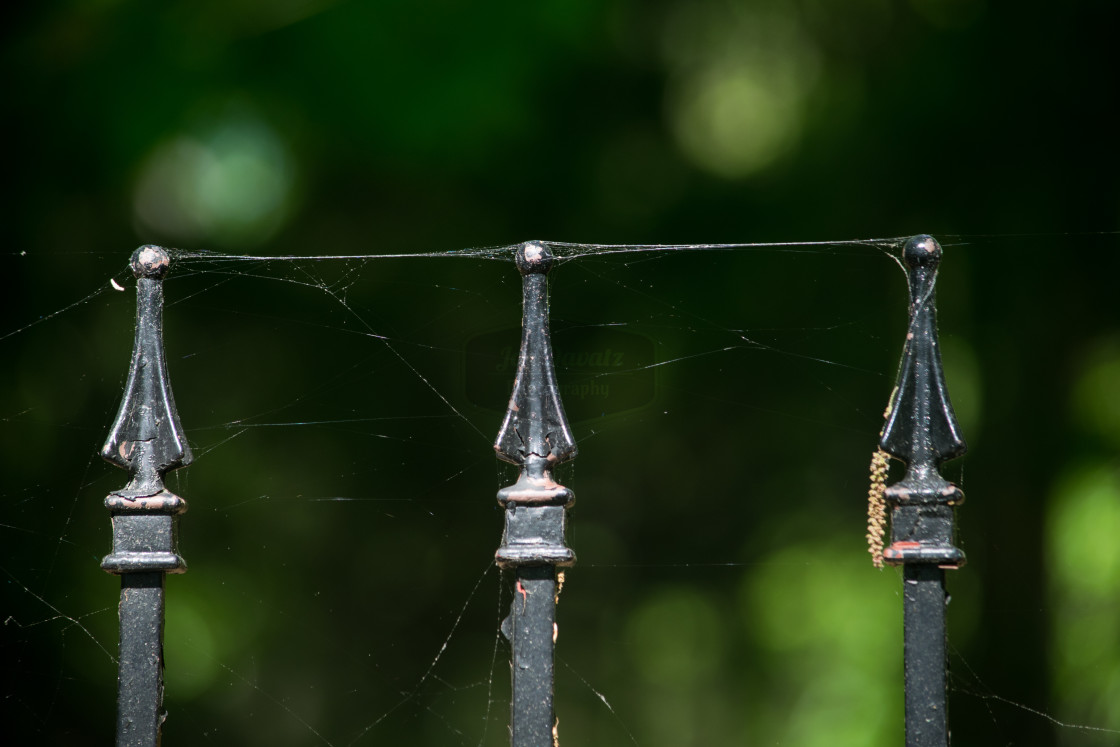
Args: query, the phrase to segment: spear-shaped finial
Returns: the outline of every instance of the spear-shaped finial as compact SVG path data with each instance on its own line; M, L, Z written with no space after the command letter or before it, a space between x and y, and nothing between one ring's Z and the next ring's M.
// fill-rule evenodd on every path
M905 461L914 469L926 470L935 469L944 461L963 455L966 449L946 388L939 350L936 325L935 284L942 253L940 244L932 236L919 236L910 239L905 245L904 260L909 267L910 311L910 324L899 373L898 384L881 437L881 447L892 455Z
M557 724L553 705L554 646L558 629L555 623L556 601L559 593L557 568L572 565L576 557L565 541L567 510L574 500L573 492L553 480L552 468L576 455L576 446L564 413L556 380L548 326L547 274L554 262L550 248L539 242L528 242L516 247L515 262L523 277L523 321L521 350L513 393L494 448L498 457L521 467L518 482L499 491L497 500L506 509L503 541L495 556L497 565L514 573L514 590L509 616L502 622L502 632L511 644L513 691L511 702L511 744L515 747L536 747L555 744Z
M159 246L145 245L133 252L130 265L137 279L137 313L134 346L124 397L108 438L101 451L103 458L129 471L132 478L128 486L113 495L131 501L144 501L146 505L155 505L149 499L166 494L162 478L167 472L189 464L193 459L179 420L168 376L162 337L163 280L171 261L166 250Z
M521 349L513 392L494 447L499 459L521 466L521 473L517 483L500 491L498 497L501 504L569 506L575 498L571 491L555 482L551 473L555 466L574 457L577 449L566 418L557 383L549 332L547 275L553 264L552 250L540 242L527 242L518 246L515 256L517 266L523 277L523 316ZM565 548L567 561L575 560L569 549ZM505 548L499 551L499 563L506 562L502 555Z
M554 263L551 249L539 242L527 242L517 248L515 256L517 266L523 277L523 321L522 342L516 378L508 409L495 444L498 457L513 464L524 465L543 458L551 466L575 457L576 447L565 416L556 381L548 325L547 274Z
M909 269L910 321L897 381L880 439L880 449L906 463L908 469L902 481L886 489L884 497L894 508L892 516L892 544L883 552L886 563L924 562L956 567L964 563L964 552L952 545L952 507L964 502L963 492L940 476L938 469L943 462L965 454L966 446L953 410L945 382L936 329L935 284L943 249L932 236L920 235L907 240L903 254Z
M113 551L101 561L102 569L121 576L117 747L157 747L162 728L164 588L164 573L184 573L186 563L177 553L177 515L186 510L185 500L167 490L162 480L167 472L190 463L191 453L180 424L169 381L162 340L163 279L170 265L169 253L159 246L142 246L132 254L131 267L137 279L137 309L134 347L123 401L101 454L105 459L129 471L131 479L126 487L109 495L104 501L113 518Z

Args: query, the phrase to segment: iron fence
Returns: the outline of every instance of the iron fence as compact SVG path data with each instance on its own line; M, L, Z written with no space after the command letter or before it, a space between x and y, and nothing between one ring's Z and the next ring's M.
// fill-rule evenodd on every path
M955 507L963 503L963 492L938 474L941 463L965 453L965 444L948 395L938 346L934 288L943 250L934 238L922 235L907 240L902 253L909 279L909 320L900 367L873 464L868 536L874 561L903 567L906 747L942 747L951 743L946 694L947 679L945 570L964 565L964 553L953 544ZM520 468L517 482L497 492L506 525L494 562L505 572L513 593L501 631L509 643L512 689L509 729L513 747L556 747L560 739L553 700L554 652L558 641L557 604L565 572L577 559L566 539L568 510L574 501L573 491L555 481L553 470L575 456L577 450L560 395L549 332L548 275L555 261L549 244L528 241L514 248L515 264L522 277L522 335L510 400L494 447L497 457ZM164 598L164 575L184 572L187 566L178 553L176 524L187 503L164 486L164 475L192 462L172 393L162 338L163 280L173 261L167 249L143 245L131 256L137 296L135 341L123 400L101 456L130 472L130 482L105 500L113 522L113 545L101 568L121 577L117 745L138 747L159 745L162 731ZM903 479L886 486L888 455L905 463ZM889 507L890 543L880 544Z

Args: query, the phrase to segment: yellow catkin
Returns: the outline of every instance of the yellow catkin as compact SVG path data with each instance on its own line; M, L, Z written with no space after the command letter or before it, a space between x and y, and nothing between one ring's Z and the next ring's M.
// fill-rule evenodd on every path
M868 515L867 534L868 550L872 557L874 567L882 568L884 564L883 557L883 539L885 535L886 519L886 507L884 496L889 468L889 455L879 448L872 457L870 468L870 485L868 493Z

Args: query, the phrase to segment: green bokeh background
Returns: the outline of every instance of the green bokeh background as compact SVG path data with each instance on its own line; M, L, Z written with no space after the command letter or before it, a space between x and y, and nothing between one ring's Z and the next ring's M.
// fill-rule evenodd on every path
M607 243L819 241L934 233L947 247L938 296L948 381L971 451L944 471L969 494L958 519L969 566L950 575L951 716L955 745L1120 745L1120 314L1115 287L1120 265L1115 4L929 0L396 2L88 0L15 5L4 10L6 174L0 539L4 731L14 744L105 745L113 735L117 580L98 570L111 538L102 498L126 477L95 457L118 406L130 351L134 296L124 265L140 242L244 255L356 255L434 252L536 239ZM465 391L467 341L520 323L519 277L508 261L426 257L364 261L197 263L167 279L166 342L175 394L197 461L169 482L192 506L180 523L190 573L168 579L166 744L497 745L507 742L508 667L496 624L509 596L490 562L502 528L494 491L514 478L491 454L504 402L475 402ZM559 603L557 701L562 745L901 745L901 580L871 567L863 547L866 474L906 328L905 280L888 253L872 247L594 256L568 260L552 273L554 344L559 351L598 349L619 328L651 341L658 360L654 401L572 423L582 453L562 477L578 494L569 540L579 556Z

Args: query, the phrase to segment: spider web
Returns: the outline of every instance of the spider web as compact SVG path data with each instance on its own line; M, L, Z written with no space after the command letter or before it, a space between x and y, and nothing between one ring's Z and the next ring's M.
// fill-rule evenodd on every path
M166 286L165 340L176 401L197 459L168 482L192 507L180 520L180 547L191 572L167 579L165 734L170 743L498 745L508 743L508 653L497 631L510 594L492 563L502 518L493 493L515 477L490 448L510 389L520 321L520 284L508 245L438 252L280 257L177 252ZM561 477L578 495L569 541L579 556L559 608L557 696L563 744L894 744L901 725L901 605L898 574L873 572L862 553L864 472L893 380L906 304L896 239L773 244L615 245L550 242L559 259L551 277L552 342L580 455ZM111 540L102 498L127 478L95 457L119 403L131 341L133 282L119 256L81 257L88 274L69 278L0 338L16 364L2 419L7 464L4 499L6 710L26 734L73 744L106 742L114 707L117 582L97 567ZM1057 729L1065 744L1115 744L1115 713L1068 709L1095 718L1089 725L984 683L993 677L965 661L983 591L965 570L951 578L954 707L983 709L995 745L1009 721L1032 720ZM970 250L1002 241L963 237L946 241L947 267ZM58 258L10 258L28 278ZM950 389L969 372L948 355ZM812 469L775 472L770 465L791 465L790 451ZM945 474L964 486L963 467L949 465ZM968 345L943 332L948 353Z

